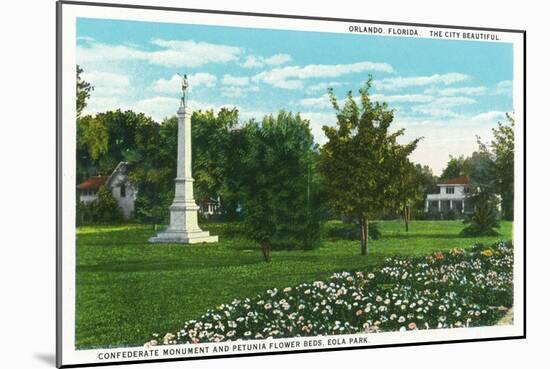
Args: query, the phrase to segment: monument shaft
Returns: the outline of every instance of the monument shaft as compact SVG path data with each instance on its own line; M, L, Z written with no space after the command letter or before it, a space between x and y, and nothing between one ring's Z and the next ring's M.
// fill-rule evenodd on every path
M193 187L191 152L192 152L191 131L191 113L182 98L182 103L177 112L178 122L177 145L177 168L175 182L175 195L174 200L170 208L170 224L166 230L149 239L151 243L189 243L218 242L218 236L210 236L208 231L202 231L198 225L197 212L199 208L194 200Z

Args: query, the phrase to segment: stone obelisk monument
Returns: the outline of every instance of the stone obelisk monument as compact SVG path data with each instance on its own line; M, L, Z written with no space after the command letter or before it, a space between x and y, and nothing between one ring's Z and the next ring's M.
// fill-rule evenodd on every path
M197 218L197 212L199 208L194 200L193 189L191 146L191 112L187 105L186 93L188 86L187 76L182 77L182 96L180 106L177 112L178 121L177 144L177 174L175 180L175 197L173 203L169 208L170 212L170 223L167 229L150 238L148 242L157 243L189 243L218 242L218 236L210 236L208 231L204 231L199 228Z

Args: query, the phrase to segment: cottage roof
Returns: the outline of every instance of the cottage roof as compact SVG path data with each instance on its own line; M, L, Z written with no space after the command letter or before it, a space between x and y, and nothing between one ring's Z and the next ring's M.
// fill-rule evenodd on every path
M438 186L445 185L465 185L469 184L469 177L467 176L461 176L459 177L453 178L445 181L441 183L438 183Z
M96 190L103 185L110 187L111 185L111 181L115 175L115 174L119 172L125 174L129 165L129 162L120 162L109 176L95 176L90 178L84 182L78 185L77 188L83 190L91 189Z
M78 189L83 190L96 190L100 187L105 184L105 183L109 177L110 176L94 176L85 181L77 186Z

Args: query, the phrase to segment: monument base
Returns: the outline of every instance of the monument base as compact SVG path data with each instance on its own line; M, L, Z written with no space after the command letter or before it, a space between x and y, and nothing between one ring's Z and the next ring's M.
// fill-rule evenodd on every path
M211 236L208 231L188 232L176 231L172 231L169 229L166 230L157 234L157 235L150 238L148 242L155 243L181 243L188 244L207 243L211 243L218 242L218 236Z

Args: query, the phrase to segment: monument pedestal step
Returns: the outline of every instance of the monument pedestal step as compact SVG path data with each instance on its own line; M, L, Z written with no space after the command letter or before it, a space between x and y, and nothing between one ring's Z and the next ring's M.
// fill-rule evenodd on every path
M186 243L190 244L205 243L211 243L218 242L218 236L210 236L209 231L186 232L166 230L157 234L157 235L150 238L148 242L155 243Z

